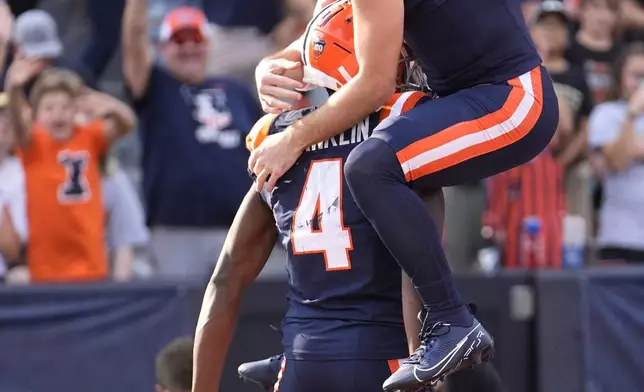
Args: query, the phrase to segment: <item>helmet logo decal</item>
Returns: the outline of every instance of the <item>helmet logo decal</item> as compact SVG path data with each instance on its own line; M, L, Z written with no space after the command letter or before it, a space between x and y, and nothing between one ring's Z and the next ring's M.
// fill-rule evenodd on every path
M313 54L315 59L317 60L323 54L326 44L326 42L322 39L318 38L317 40L313 42Z

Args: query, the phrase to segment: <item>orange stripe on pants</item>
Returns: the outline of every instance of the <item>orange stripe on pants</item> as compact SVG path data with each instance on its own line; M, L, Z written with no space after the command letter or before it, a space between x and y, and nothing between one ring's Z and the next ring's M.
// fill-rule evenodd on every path
M389 368L392 374L396 372L400 367L400 361L402 360L393 359L395 360L389 360L388 363Z
M396 153L398 158L401 163L407 182L420 177L436 172L463 162L470 159L505 147L519 140L529 133L535 125L541 114L543 99L541 72L539 66L528 73L509 81L508 84L512 87L508 97L500 109L477 119L458 123L435 134L415 142ZM533 90L531 95L528 90Z

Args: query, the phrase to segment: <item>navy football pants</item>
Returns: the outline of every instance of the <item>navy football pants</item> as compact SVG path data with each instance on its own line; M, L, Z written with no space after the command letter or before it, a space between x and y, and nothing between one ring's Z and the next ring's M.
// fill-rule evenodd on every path
M292 360L283 360L282 365L274 391L279 392L382 392L382 385L397 367L397 361L375 360L314 361Z
M550 78L544 68L538 67L506 83L481 86L460 91L446 97L425 102L400 115L387 117L377 128L372 137L355 148L350 154L344 169L347 182L357 203L391 253L410 277L429 313L429 323L442 321L460 325L469 325L472 319L456 288L441 245L441 236L422 202L413 189L434 189L477 181L502 172L530 161L547 146L555 132L558 121L558 103Z

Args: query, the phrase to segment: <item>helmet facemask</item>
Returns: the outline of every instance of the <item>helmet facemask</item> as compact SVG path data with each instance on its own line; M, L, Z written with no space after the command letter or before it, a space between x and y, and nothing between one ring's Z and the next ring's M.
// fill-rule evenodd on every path
M405 43L403 47L401 51L401 58L399 61L398 74L396 80L396 92L420 91L425 92L432 92L428 85L426 77L419 63Z

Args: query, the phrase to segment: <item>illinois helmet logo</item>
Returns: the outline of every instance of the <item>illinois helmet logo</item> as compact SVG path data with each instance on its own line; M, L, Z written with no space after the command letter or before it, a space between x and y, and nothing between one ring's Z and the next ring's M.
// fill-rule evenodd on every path
M316 60L323 54L326 44L326 42L322 39L317 39L313 44L313 54Z

